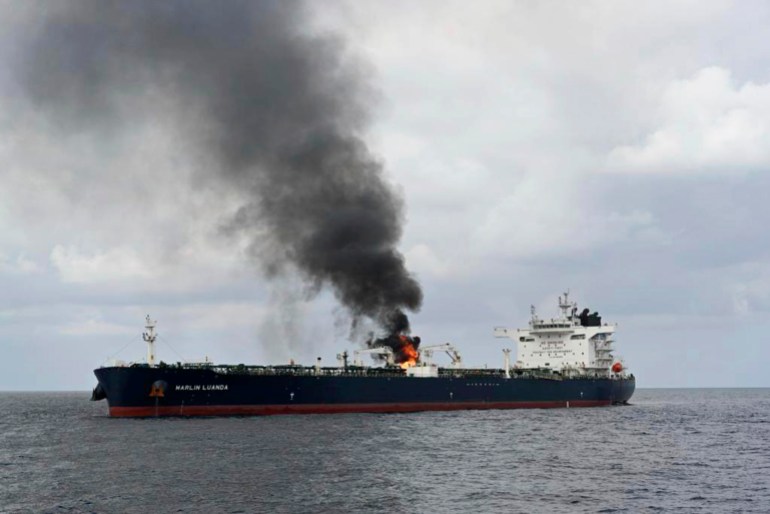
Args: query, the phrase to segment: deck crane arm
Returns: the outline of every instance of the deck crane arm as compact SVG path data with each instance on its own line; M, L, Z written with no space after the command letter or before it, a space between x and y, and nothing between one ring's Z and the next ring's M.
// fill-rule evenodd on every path
M363 364L359 357L363 354L370 354L382 356L385 356L386 360L388 364L394 364L393 352L391 348L383 346L367 349L354 351L354 364L363 366Z
M462 366L462 359L458 350L450 343L445 343L443 344L433 345L419 348L421 357L424 356L426 360L430 360L434 351L442 351L446 353L451 360L453 367L458 368Z

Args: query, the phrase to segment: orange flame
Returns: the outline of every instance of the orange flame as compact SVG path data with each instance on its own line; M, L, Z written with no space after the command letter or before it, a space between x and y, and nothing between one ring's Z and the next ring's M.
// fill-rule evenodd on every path
M419 359L419 352L415 348L411 340L406 335L398 335L402 345L399 351L400 356L403 360L399 364L403 370L416 365Z

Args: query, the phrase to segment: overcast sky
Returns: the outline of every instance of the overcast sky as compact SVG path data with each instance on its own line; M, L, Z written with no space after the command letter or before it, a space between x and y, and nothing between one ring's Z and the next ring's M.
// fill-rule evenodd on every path
M770 175L770 47L767 42L770 8L765 2L661 2L358 1L316 4L307 31L340 36L348 51L359 56L376 92L366 141L405 200L406 222L400 248L424 291L423 310L411 316L413 330L426 344L454 342L468 365L501 366L506 342L492 337L493 326L526 327L531 303L546 317L556 314L556 296L568 288L575 300L618 325L616 348L642 387L713 386L768 386L770 286ZM299 279L266 280L248 257L244 242L222 229L242 204L238 193L196 180L196 170L207 165L206 156L188 150L172 120L138 111L130 131L61 131L26 101L13 65L22 32L36 28L36 8L26 1L0 1L0 71L0 390L88 389L96 383L91 371L111 358L141 361L146 351L140 335L146 313L158 320L158 357L167 361L204 358L227 363L313 362L317 355L330 365L339 351L356 349L343 313L327 289L313 296Z

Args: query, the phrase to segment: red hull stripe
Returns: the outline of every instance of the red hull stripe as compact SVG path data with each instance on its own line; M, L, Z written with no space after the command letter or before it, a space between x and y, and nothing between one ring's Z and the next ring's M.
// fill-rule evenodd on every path
M384 413L434 411L535 408L593 407L611 405L611 400L576 400L574 401L495 402L420 403L345 404L297 404L275 405L218 405L196 406L171 406L109 407L110 416L117 417L189 416L263 415L292 414L369 413Z

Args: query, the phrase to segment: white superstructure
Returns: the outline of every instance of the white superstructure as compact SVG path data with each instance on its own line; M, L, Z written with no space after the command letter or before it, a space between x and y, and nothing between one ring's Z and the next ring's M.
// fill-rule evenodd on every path
M616 325L602 323L598 313L590 314L586 308L579 315L577 304L569 301L569 292L559 297L560 316L549 319L538 318L533 305L528 329L516 329L501 327L495 327L495 337L509 338L517 343L516 360L513 369L529 369L544 368L569 374L589 374L622 373L624 367L619 359L614 358L612 345Z

